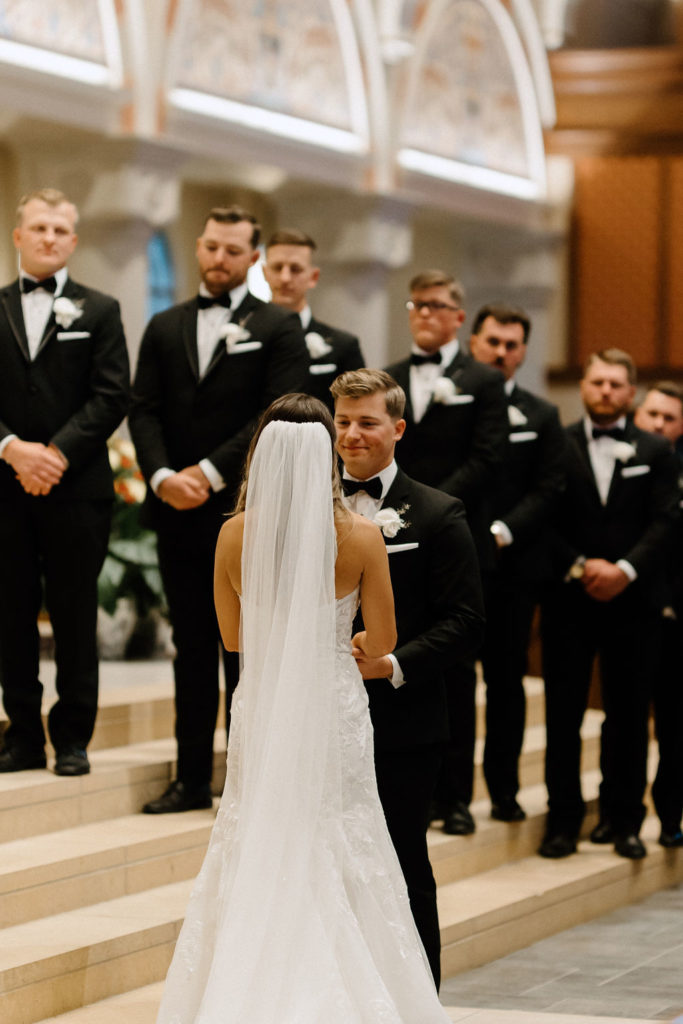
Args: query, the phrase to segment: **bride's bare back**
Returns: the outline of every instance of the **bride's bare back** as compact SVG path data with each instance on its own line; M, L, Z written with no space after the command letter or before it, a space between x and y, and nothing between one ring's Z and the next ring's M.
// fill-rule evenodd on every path
M386 548L378 527L361 516L350 513L336 520L337 556L335 567L335 595L338 600L360 587L360 598L365 630L361 640L355 640L368 657L379 657L392 651L396 642L394 607ZM215 563L214 594L218 621L224 645L229 650L235 651L239 649L241 566L245 513L240 513L225 523L218 538Z

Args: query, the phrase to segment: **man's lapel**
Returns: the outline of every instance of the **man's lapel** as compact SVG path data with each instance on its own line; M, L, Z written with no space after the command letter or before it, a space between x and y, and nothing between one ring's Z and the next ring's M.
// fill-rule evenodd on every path
M198 301L194 299L186 303L182 309L180 326L182 341L195 381L199 382L199 369L197 345L197 325Z
M237 324L248 329L248 323L255 309L260 305L260 301L249 292L237 308L233 311L229 322ZM208 377L223 358L227 358L227 352L224 339L220 338L217 342L213 352L208 366L202 379L203 382Z
M602 505L602 503L595 478L589 453L587 440L585 432L584 421L580 420L569 427L568 432L573 439L579 452L579 457L578 462L585 476L587 484L591 487L595 498L598 504Z
M462 351L460 347L456 354L449 364L441 368L441 376L449 378L457 385L460 378L467 363L467 357ZM435 403L433 394L432 394L424 414L423 418L424 420L432 409Z
M25 329L19 284L16 280L14 283L0 292L0 298L12 333L25 359L30 362L30 353Z
M616 499L623 483L623 478L622 471L627 461L615 459L614 471L610 483L606 504L608 505ZM626 424L624 441L636 448L637 440L637 429L629 419Z
M57 325L53 308L46 323L45 328L34 358L37 358L41 352L52 339L56 333L57 329ZM67 277L63 290L60 294L66 298L75 299L82 297L81 289L71 279ZM76 330L79 328L75 327L72 329Z

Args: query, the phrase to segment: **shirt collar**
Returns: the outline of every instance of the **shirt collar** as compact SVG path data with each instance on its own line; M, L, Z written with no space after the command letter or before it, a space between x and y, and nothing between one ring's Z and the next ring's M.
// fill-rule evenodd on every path
M55 298L61 294L68 278L68 270L66 266L55 271L54 275L46 275L49 276L54 276L56 283L56 289L54 294ZM20 281L26 279L34 281L39 279L21 269L20 268L19 275Z
M389 465L375 475L379 477L382 483L382 495L380 500L384 499L393 483L398 471L398 467L394 458ZM343 475L343 479L355 480L359 479L350 474L344 466Z
M459 343L456 337L449 342L440 347L439 352L441 359L441 368L449 365L459 352ZM426 355L427 353L414 342L411 347L411 353L418 355Z
M508 380L505 381L504 385L504 389L507 396L510 397L515 387L515 381L514 376Z
M304 331L309 327L312 317L312 311L310 306L306 305L298 314L301 321L302 327Z

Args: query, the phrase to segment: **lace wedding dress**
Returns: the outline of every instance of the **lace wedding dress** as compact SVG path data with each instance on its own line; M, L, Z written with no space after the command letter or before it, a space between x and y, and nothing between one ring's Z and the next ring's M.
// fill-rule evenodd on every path
M166 983L157 1024L447 1024L449 1019L440 1004L410 909L405 885L379 802L373 765L373 739L365 688L350 651L352 625L358 602L358 591L334 601L335 542L330 491L331 454L329 436L320 424L277 423L270 424L260 437L250 472L242 569L242 620L244 667L233 701L226 784L206 858L194 888Z

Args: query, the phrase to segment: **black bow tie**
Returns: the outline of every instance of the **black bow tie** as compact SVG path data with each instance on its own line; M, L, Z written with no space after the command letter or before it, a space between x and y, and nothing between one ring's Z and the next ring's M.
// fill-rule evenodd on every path
M377 499L381 499L383 490L382 481L378 475L365 481L359 481L343 478L342 483L344 494L348 496L355 494L360 491L365 491L371 497Z
M598 439L602 437L609 437L619 441L624 440L625 436L625 432L624 428L618 427L604 428L593 426L592 431L592 435L593 439Z
M420 366L429 363L441 364L441 352L434 352L436 353L422 355L414 353L411 354L410 360L412 365Z
M31 279L24 276L21 281L21 291L25 294L29 294L35 290L41 288L51 293L55 293L57 286L57 282L55 276L51 276L39 281Z
M230 295L227 291L217 296L205 296L201 294L197 295L198 306L200 310L209 308L215 305L219 305L227 308L231 308L231 302Z

